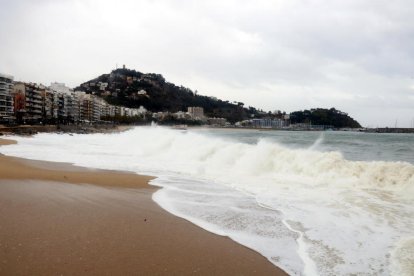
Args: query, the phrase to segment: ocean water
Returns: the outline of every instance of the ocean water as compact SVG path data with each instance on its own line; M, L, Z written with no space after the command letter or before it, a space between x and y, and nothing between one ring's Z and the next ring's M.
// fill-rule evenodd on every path
M153 199L164 209L216 234L228 236L237 242L255 250L292 275L414 275L414 135L396 134L374 134L347 132L291 132L275 131L195 129L183 131L154 126L137 128L118 134L69 135L65 134L38 134L31 138L21 137L10 137L17 140L19 144L0 147L0 153L8 155L40 160L68 162L87 167L128 171L158 176L150 183L163 188L153 194Z

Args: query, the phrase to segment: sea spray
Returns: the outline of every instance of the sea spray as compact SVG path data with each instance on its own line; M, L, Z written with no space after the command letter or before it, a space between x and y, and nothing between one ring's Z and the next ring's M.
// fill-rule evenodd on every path
M181 132L160 127L141 127L118 134L71 135L39 134L32 138L14 137L20 144L0 148L0 153L41 160L69 162L79 165L107 169L124 170L160 176L151 183L165 188L154 194L154 200L167 210L217 234L225 235L259 252L291 274L296 274L316 270L322 275L343 274L391 274L391 267L398 267L399 254L394 254L391 261L390 253L402 239L408 239L413 236L414 223L413 210L414 165L406 162L371 162L346 160L338 151L321 152L316 150L323 146L326 138L322 136L312 147L290 148L265 138L257 139L257 142L248 144L236 139L222 139L192 132Z

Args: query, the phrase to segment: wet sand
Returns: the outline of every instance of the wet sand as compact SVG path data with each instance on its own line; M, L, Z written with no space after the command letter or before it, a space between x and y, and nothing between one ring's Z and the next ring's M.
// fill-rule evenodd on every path
M32 161L0 155L0 275L175 275L197 274L206 275L287 275L261 255L224 237L212 234L182 219L169 214L151 200L151 195L157 189L147 184L151 177L127 173L87 169L59 163ZM0 144L14 143L0 138Z

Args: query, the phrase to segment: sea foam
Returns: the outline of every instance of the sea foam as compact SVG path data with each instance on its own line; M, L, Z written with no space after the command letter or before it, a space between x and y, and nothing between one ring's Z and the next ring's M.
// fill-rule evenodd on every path
M318 141L310 149L292 149L263 138L254 144L248 144L231 140L221 139L191 132L185 132L159 127L139 127L119 134L68 135L64 134L37 134L33 138L13 137L19 144L0 148L0 153L27 158L52 161L68 162L87 167L128 171L158 176L150 183L164 188L156 192L153 198L161 207L214 233L227 236L240 243L257 251L292 275L338 275L351 274L372 275L379 274L386 275L410 270L405 252L412 252L413 244L402 242L414 238L414 165L403 162L369 162L345 160L340 152L316 152Z

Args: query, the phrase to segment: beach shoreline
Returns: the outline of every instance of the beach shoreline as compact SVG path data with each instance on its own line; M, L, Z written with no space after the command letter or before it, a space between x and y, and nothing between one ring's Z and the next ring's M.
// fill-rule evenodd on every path
M19 135L28 136L33 135L39 133L72 133L81 134L104 133L113 133L122 132L130 129L134 127L133 125L114 125L110 124L94 125L83 124L79 125L75 124L69 125L26 125L8 126L0 125L0 136L7 134Z
M152 177L120 172L91 169L73 166L68 164L28 160L0 155L0 218L2 222L0 229L0 275L27 275L86 274L90 275L147 274L168 275L197 273L203 275L219 274L232 275L287 275L262 256L228 238L213 234L167 212L150 199L157 188L148 184ZM0 146L15 143L13 140L0 139Z

